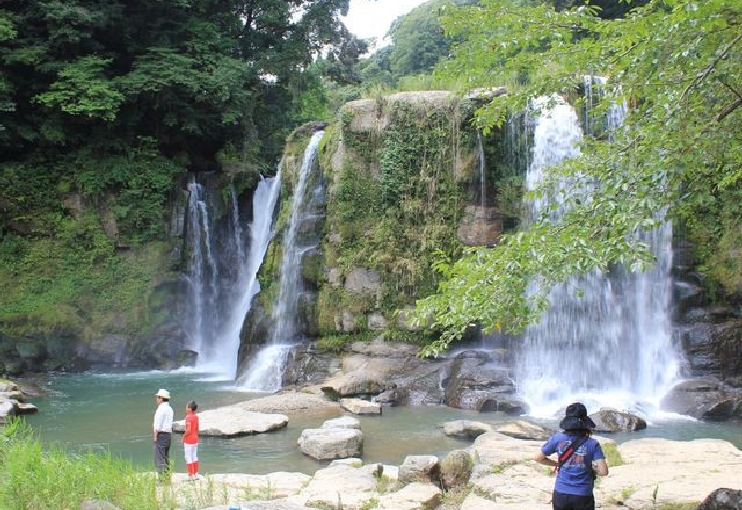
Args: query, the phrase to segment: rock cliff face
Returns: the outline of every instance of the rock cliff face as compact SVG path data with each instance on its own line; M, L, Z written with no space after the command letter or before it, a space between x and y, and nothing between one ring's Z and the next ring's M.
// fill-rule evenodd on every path
M437 252L456 258L465 246L493 244L502 232L505 218L494 191L488 197L482 190L486 183L492 191L506 174L501 136L479 137L469 123L477 98L459 98L446 91L398 93L384 98L358 100L344 105L337 124L326 129L315 172L324 176L327 187L318 187L315 193L326 193L315 222L303 222L302 236L320 236L320 246L302 256L302 292L296 319L299 337L307 339L361 335L369 338L381 333L401 338L416 330L400 313L436 288L437 278L431 267ZM271 326L268 312L275 294L270 290L257 298L243 328L241 362L259 345L265 342ZM285 155L282 167L290 188L294 184L299 156L294 153ZM263 272L262 282L271 277L275 283L277 262L271 261ZM306 128L294 134L294 139L307 135ZM285 196L282 209L288 209L289 196ZM302 144L292 144L298 152Z

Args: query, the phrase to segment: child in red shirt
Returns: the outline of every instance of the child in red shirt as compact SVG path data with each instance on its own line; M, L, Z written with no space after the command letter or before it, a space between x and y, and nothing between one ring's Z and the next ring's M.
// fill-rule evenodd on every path
M199 417L194 413L198 407L196 401L191 401L186 404L185 431L183 438L186 465L188 473L188 479L193 480L200 479L199 470L198 452L199 432Z

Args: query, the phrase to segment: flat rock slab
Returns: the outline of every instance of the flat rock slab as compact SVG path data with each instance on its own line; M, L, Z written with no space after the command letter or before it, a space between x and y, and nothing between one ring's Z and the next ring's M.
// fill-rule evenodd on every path
M259 434L286 427L288 423L288 417L281 414L267 414L245 410L241 407L233 405L199 412L200 436L233 437ZM173 431L179 433L185 432L185 421L181 420L173 423Z
M265 413L298 414L306 415L308 413L314 413L318 414L329 413L340 413L340 405L336 402L331 401L324 396L300 392L284 392L234 404L246 410Z

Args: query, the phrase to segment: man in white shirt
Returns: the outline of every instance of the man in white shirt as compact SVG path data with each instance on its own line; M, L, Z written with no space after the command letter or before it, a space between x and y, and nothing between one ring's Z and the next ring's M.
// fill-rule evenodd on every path
M154 417L153 428L154 456L156 469L160 477L169 474L170 470L170 460L169 455L171 444L171 440L173 417L173 410L170 405L170 393L164 389L160 389L155 395L158 406Z

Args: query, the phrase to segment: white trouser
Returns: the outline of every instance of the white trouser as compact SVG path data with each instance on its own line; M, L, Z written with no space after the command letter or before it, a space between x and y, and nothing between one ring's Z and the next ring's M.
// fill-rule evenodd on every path
M186 464L191 464L198 461L198 443L194 444L184 444L185 460Z

